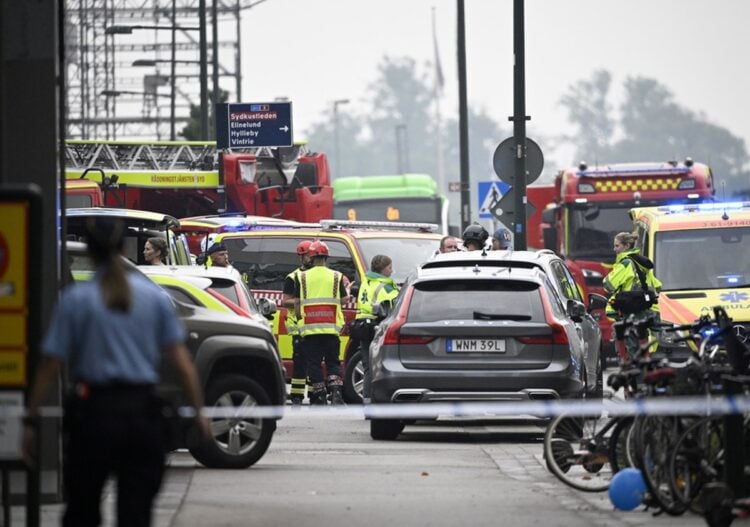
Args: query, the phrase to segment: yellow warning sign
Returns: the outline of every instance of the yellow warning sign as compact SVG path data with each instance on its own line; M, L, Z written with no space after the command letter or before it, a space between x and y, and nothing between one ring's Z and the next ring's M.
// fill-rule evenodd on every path
M0 310L25 310L28 301L27 292L27 261L29 232L28 217L28 203L14 202L0 203Z

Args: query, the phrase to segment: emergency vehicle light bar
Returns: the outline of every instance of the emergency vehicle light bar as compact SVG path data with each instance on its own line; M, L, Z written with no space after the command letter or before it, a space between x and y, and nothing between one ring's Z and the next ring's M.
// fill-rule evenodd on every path
M750 201L744 201L742 202L716 202L696 204L682 204L665 206L661 206L657 208L660 212L677 213L684 212L707 211L733 210L742 209L750 209Z
M381 221L359 221L337 220L333 220L321 220L320 225L325 230L332 230L350 228L370 228L379 229L402 230L414 230L420 232L436 232L439 225L432 223L397 222Z
M669 168L641 169L615 169L593 170L580 170L576 172L577 175L582 176L604 177L613 176L638 176L669 175L681 175L688 174L691 169L687 167L673 167Z

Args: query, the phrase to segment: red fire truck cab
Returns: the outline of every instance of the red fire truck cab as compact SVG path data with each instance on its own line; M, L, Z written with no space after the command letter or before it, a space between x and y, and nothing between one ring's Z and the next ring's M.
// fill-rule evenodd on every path
M628 210L635 207L710 201L714 195L714 186L711 168L688 158L683 162L639 163L588 166L584 163L560 171L556 176L553 185L527 187L528 201L537 209L528 222L528 246L550 249L563 256L577 281L590 292L604 294L602 283L614 260L613 239L618 232L633 230ZM611 326L602 315L603 338L606 344L611 336Z

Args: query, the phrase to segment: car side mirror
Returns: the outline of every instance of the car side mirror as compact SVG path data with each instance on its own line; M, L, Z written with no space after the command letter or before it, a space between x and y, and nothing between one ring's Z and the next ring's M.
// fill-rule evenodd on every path
M596 310L605 309L608 303L607 298L602 295L595 293L590 293L588 296L588 311L591 312Z
M572 299L568 299L567 304L567 312L569 317L575 322L580 322L583 320L583 316L586 314L586 310L585 305L581 302L577 300Z
M273 320L274 315L277 311L277 307L275 302L273 302L266 298L261 298L257 300L257 301L260 312L263 316L269 320Z

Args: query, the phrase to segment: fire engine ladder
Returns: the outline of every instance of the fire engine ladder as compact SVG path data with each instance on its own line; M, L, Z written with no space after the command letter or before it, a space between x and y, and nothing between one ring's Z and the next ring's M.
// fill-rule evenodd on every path
M90 168L109 170L153 170L157 171L190 170L201 170L205 171L216 170L218 159L215 142L159 142L149 143L118 141L98 141L73 140L65 142L65 157L66 169L83 171ZM291 147L275 148L264 147L233 150L234 153L249 153L259 157L277 158L284 165L293 165L305 149L303 144L296 144Z
M91 168L110 170L154 170L159 171L182 170L214 170L215 144L190 142L135 143L116 141L109 142L99 141L67 141L65 145L66 169L71 170L85 170Z

